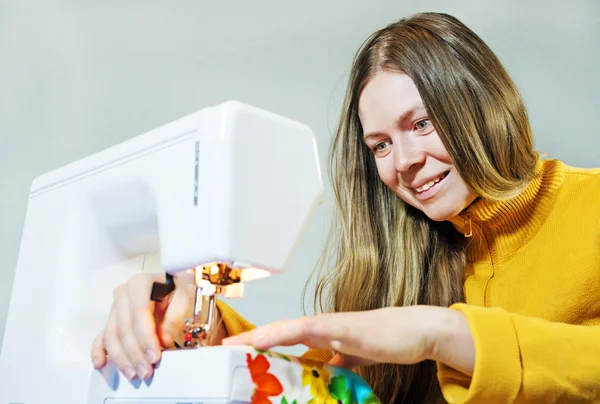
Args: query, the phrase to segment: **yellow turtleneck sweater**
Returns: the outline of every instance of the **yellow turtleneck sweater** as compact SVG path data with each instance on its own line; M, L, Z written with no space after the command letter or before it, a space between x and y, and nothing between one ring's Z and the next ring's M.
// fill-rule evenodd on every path
M536 177L524 192L512 200L501 202L478 200L462 215L451 220L457 230L464 234L473 231L467 251L468 261L464 286L466 303L451 306L465 314L475 341L476 360L473 377L469 377L442 364L438 364L438 376L445 399L450 403L561 402L600 402L600 169L591 170L571 168L558 161L551 160L538 163ZM233 335L254 327L226 305L220 304L220 310L229 333ZM328 360L331 356L324 352L311 350L305 355L315 359Z

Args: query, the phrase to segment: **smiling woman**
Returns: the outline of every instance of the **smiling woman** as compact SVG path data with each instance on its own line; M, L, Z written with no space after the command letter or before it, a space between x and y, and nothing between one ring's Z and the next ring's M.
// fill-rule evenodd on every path
M400 197L405 202L425 213L431 220L442 221L455 216L477 198L457 172L452 159L435 129L414 83L408 74L383 70L371 78L363 90L359 102L359 118L364 132L368 132L364 137L365 143L373 152L378 174L384 184Z
M365 378L383 403L486 402L600 402L600 236L600 170L572 168L556 160L541 160L535 151L527 112L518 91L497 57L476 34L451 15L428 12L400 20L369 36L355 57L337 132L331 148L332 184L335 195L335 217L321 262L314 309L326 313L256 328L223 303L218 308L224 324L224 344L249 344L263 350L279 345L306 344L310 349L304 356L353 369ZM173 313L183 312L183 307L172 303L157 314L148 301L145 313L159 324L137 329L137 336L122 335L129 347L153 353L157 346L135 342L149 340ZM115 293L115 317L131 322L128 301L147 301L149 279L137 278L124 293ZM105 353L120 352L114 329L98 337L91 353L99 368L105 363Z
M304 343L311 347L331 349L336 356L312 349L305 355L355 368L370 383L383 402L426 403L441 401L457 402L568 401L600 401L600 308L582 284L600 294L600 224L600 212L591 201L600 199L600 171L570 168L557 161L541 161L534 150L532 134L525 105L508 73L488 46L474 33L455 18L444 14L424 13L398 21L370 35L356 55L331 156L337 213L323 259L314 307L330 314L271 324L225 342L253 344L263 348ZM577 250L577 266L571 259ZM241 331L232 325L229 333Z
M332 234L331 249L337 253L327 265L334 269L320 279L317 297L326 301L326 310L336 312L361 311L393 306L409 306L423 304L446 307L464 300L462 280L467 261L465 239L448 220L458 217L478 197L493 200L507 199L521 193L535 175L537 156L532 147L532 135L524 104L514 84L493 52L475 33L455 18L444 14L426 13L401 20L376 32L365 41L354 61L339 127L332 146L335 192L340 214ZM430 402L439 397L435 363L425 361L417 364L377 365L359 369L385 403L403 399L409 402ZM443 178L437 185L425 190L439 178Z

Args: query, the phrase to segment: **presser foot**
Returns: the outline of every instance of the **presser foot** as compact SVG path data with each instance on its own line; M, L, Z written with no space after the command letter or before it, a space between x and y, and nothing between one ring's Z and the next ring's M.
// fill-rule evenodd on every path
M194 304L193 318L189 318L185 320L184 329L184 347L189 348L198 348L213 345L214 336L213 335L216 331L215 325L216 323L216 295L203 295L203 288L197 286L196 291L196 298Z
M213 263L206 265L199 266L186 273L193 272L196 289L193 311L193 318L186 319L183 327L184 337L183 348L197 348L214 345L217 341L218 328L216 323L218 315L216 307L217 294L229 298L239 298L243 296L244 288L241 282L242 268L233 268L226 264L220 263ZM150 299L159 302L174 290L175 286L173 276L166 273L166 283L154 282Z
M210 345L209 335L210 337L210 331L209 327L205 324L200 324L190 319L186 319L184 329L184 348L198 348Z

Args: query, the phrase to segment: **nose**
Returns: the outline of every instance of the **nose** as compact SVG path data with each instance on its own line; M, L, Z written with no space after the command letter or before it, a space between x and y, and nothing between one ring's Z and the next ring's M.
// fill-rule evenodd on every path
M425 153L421 148L409 139L402 139L402 140L394 142L394 163L395 167L398 172L407 172L416 167L424 163L425 159Z

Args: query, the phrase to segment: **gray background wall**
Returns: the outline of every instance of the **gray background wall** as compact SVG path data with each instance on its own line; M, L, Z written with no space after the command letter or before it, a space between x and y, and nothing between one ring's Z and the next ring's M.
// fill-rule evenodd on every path
M570 164L588 167L600 166L600 95L600 1L585 1L380 1L332 0L292 2L278 1L109 1L3 0L0 4L0 337L4 330L30 184L35 176L130 138L203 107L230 99L245 101L307 123L318 135L322 160L325 165L328 144L334 128L352 56L365 36L391 21L415 12L428 10L449 12L460 18L492 46L518 83L528 106L539 149ZM300 315L300 291L320 252L329 216L329 202L320 208L302 243L288 273L248 285L246 298L234 306L257 324Z

